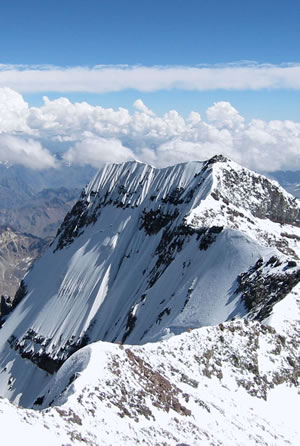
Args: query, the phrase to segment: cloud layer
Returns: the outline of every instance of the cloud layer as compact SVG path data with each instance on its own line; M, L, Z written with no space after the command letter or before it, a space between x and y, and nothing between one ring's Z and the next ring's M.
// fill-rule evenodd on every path
M89 92L96 93L113 92L130 89L146 92L170 89L193 90L213 90L217 89L238 90L283 89L300 89L300 64L279 65L248 63L233 64L210 66L118 66L71 67L8 65L0 65L0 87L9 87L23 93L44 92Z
M41 145L38 141L7 134L0 134L0 162L10 165L13 164L21 164L32 169L42 169L54 167L58 166L53 156L45 149Z
M19 93L8 88L0 89L0 162L18 163L38 169L57 166L54 156L46 148L51 147L60 152L64 151L63 155L66 161L81 165L88 164L99 168L106 162L120 162L135 158L159 166L163 166L195 159L205 160L217 153L222 153L243 165L259 171L271 171L283 169L300 169L300 122L272 120L268 122L254 119L248 123L229 102L217 102L207 109L205 120L196 112L192 112L185 120L177 111L172 110L162 116L157 116L139 98L134 102L135 111L131 114L127 109L121 108L115 110L85 103L72 103L66 98L60 98L52 101L45 97L42 107L29 107Z

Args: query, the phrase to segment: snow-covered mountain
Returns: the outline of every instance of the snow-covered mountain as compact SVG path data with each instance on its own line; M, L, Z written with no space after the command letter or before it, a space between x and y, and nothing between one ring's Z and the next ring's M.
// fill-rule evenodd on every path
M136 162L107 166L97 174L63 222L51 247L26 276L18 292L16 307L0 330L0 394L21 405L31 407L42 394L44 387L51 384L52 376L71 355L85 345L99 340L130 344L144 344L151 341L163 340L190 329L218 324L239 317L262 321L271 316L273 307L292 293L300 279L300 202L284 191L277 183L243 168L220 155L205 162L193 162L162 169Z

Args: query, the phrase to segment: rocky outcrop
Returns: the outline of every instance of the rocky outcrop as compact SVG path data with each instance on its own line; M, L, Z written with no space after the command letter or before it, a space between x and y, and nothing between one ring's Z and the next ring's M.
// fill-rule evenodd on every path
M284 263L277 256L273 256L265 262L261 257L250 270L239 275L238 280L237 294L241 293L241 297L247 308L248 312L248 318L262 321L268 317L271 313L274 305L284 299L288 294L300 281L300 272L299 265L294 261L287 261Z
M224 186L222 191L217 195L225 202L235 204L251 211L252 215L259 218L267 219L282 224L290 224L300 226L300 215L299 200L284 192L282 188L276 183L261 175L259 175L245 169L238 171L231 168L224 168L220 183Z

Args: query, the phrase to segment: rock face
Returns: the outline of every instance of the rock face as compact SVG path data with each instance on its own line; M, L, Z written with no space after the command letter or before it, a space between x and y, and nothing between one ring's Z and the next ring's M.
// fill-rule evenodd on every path
M282 262L278 257L273 256L264 262L263 258L259 259L254 266L250 268L247 272L242 273L238 278L239 285L236 290L237 294L242 292L241 297L248 311L247 318L262 321L270 316L274 305L282 300L300 281L300 270L295 268L297 264L293 261ZM291 270L288 274L286 273L290 268Z
M299 282L300 230L300 202L288 194L275 183L236 164L220 155L205 162L193 162L160 169L137 162L106 166L83 191L78 201L66 216L51 247L24 279L23 298L8 318L0 332L0 367L4 367L8 360L12 361L11 367L0 374L0 393L14 400L22 393L20 404L29 405L37 391L32 389L30 378L34 372L36 380L41 383L58 370L70 355L85 345L98 340L122 343L142 344L167 338L193 328L222 323L235 317L246 317L262 320L270 314L274 305L287 296ZM16 378L21 368L24 376L22 382ZM7 390L7 379L16 379Z

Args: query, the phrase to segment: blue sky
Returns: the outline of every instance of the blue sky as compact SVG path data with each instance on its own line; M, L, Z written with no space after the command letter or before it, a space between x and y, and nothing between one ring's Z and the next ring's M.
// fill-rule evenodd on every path
M190 67L205 65L213 67L217 64L239 63L243 61L252 61L258 64L272 64L276 66L289 63L297 65L300 61L299 49L300 37L300 2L294 0L278 1L212 0L208 1L196 0L113 0L109 1L93 0L27 0L2 1L0 24L0 63L16 66L50 65L60 67L92 67L96 65L163 66L173 67L177 66ZM245 88L240 89L216 88L205 90L174 88L162 88L151 92L137 91L133 88L122 88L118 91L97 92L77 91L54 91L44 82L38 92L19 88L25 99L32 105L41 105L44 93L53 99L62 96L68 97L73 101L87 101L92 104L115 108L121 106L130 109L137 98L141 98L154 112L161 113L174 108L185 116L192 110L203 112L216 101L229 101L248 119L254 118L271 119L292 119L300 122L299 104L300 88L264 88L256 90Z
M151 0L6 0L1 3L0 30L0 162L22 164L37 169L58 166L52 152L62 152L65 160L72 163L100 167L106 162L119 162L134 158L159 166L163 166L195 159L206 159L220 152L245 166L258 171L300 170L300 2L295 0Z
M300 29L299 25L300 3L294 0L277 1L219 0L109 0L16 0L1 2L1 53L2 63L25 64L82 65L113 64L123 64L164 65L175 64L186 65L223 63L244 60L252 60L277 64L283 62L294 62L299 60Z

